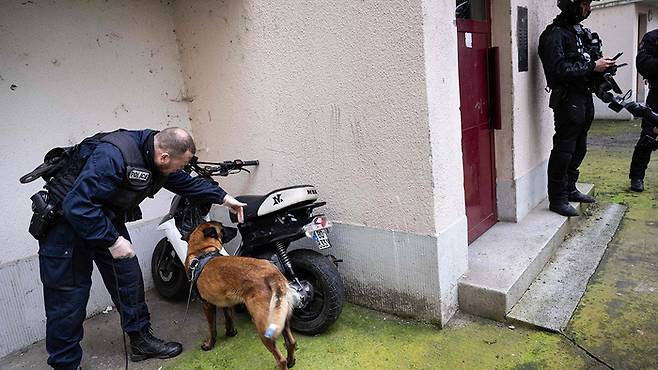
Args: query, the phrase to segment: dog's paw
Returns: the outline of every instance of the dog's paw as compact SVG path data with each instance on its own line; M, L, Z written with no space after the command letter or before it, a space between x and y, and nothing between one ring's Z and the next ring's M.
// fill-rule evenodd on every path
M295 364L296 363L296 359L294 358L288 361L287 362L287 366L288 368L292 368Z
M206 341L201 345L201 349L205 351L209 351L210 350L214 347L214 343L213 343Z
M237 335L238 333L238 331L234 329L230 331L226 331L226 336L229 337L233 337Z

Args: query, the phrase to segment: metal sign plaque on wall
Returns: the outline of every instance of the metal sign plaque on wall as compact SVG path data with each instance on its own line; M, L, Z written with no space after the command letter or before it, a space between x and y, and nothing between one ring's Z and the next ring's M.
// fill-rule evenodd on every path
M528 71L528 8L519 6L517 9L517 33L518 55L518 72L524 72Z

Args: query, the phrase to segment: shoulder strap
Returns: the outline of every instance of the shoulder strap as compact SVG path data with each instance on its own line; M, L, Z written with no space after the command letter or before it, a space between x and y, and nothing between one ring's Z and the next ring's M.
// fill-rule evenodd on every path
M151 172L147 167L142 152L133 138L123 130L119 130L103 136L100 140L102 142L107 142L112 144L120 150L126 166L126 179L131 186L141 187L150 185L153 176Z
M137 144L133 138L123 130L118 130L105 135L101 138L100 142L107 142L112 144L120 150L126 165L126 166L146 168L146 165L143 156Z

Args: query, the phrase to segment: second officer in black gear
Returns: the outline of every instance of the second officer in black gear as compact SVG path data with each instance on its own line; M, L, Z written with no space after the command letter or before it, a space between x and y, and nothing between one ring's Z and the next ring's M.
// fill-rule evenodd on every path
M615 65L614 60L608 58L592 59L588 50L592 34L580 24L591 12L591 0L557 0L561 12L540 36L538 52L542 63L548 86L551 90L550 105L554 113L555 134L553 138L553 145L548 164L548 193L550 210L564 216L579 216L577 211L568 202L580 202L593 203L596 199L577 190L576 185L579 174L578 169L584 158L587 150L587 134L592 122L594 114L592 95L596 75Z
M655 112L658 111L658 30L654 30L645 34L639 46L638 54L636 58L636 64L638 71L649 83L649 92L645 104ZM652 151L658 150L658 144L656 140L658 136L658 128L653 123L646 119L642 120L642 131L639 139L635 147L630 167L629 176L631 182L630 186L631 190L638 192L644 191L644 182L645 172L650 161Z
M152 196L161 188L196 199L201 199L224 205L237 214L240 223L243 219L243 204L237 201L218 186L202 179L193 177L181 170L193 156L195 148L192 138L184 129L168 128L160 132L149 130L134 131L120 130L112 133L94 135L80 143L66 166L45 185L50 198L58 201L60 212L53 225L39 241L40 276L43 285L46 316L46 348L49 355L48 364L55 369L77 369L82 359L82 349L79 344L83 336L83 325L91 284L92 262L96 264L105 285L120 313L122 329L129 334L131 346L131 360L138 361L152 357L161 358L174 357L183 351L180 343L166 342L154 336L151 330L150 315L145 301L142 273L125 224L126 220L140 218L140 212L136 212L138 204L148 196Z

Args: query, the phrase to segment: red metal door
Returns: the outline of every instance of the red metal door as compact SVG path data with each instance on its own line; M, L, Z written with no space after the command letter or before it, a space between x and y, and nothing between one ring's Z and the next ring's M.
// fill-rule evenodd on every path
M470 244L496 223L495 174L494 151L494 136L492 124L492 109L490 95L490 67L487 56L491 41L490 21L487 16L477 19L457 18L461 121L466 213L468 221L468 239ZM483 0L468 3L479 3L486 11L479 14L489 14L487 1Z

